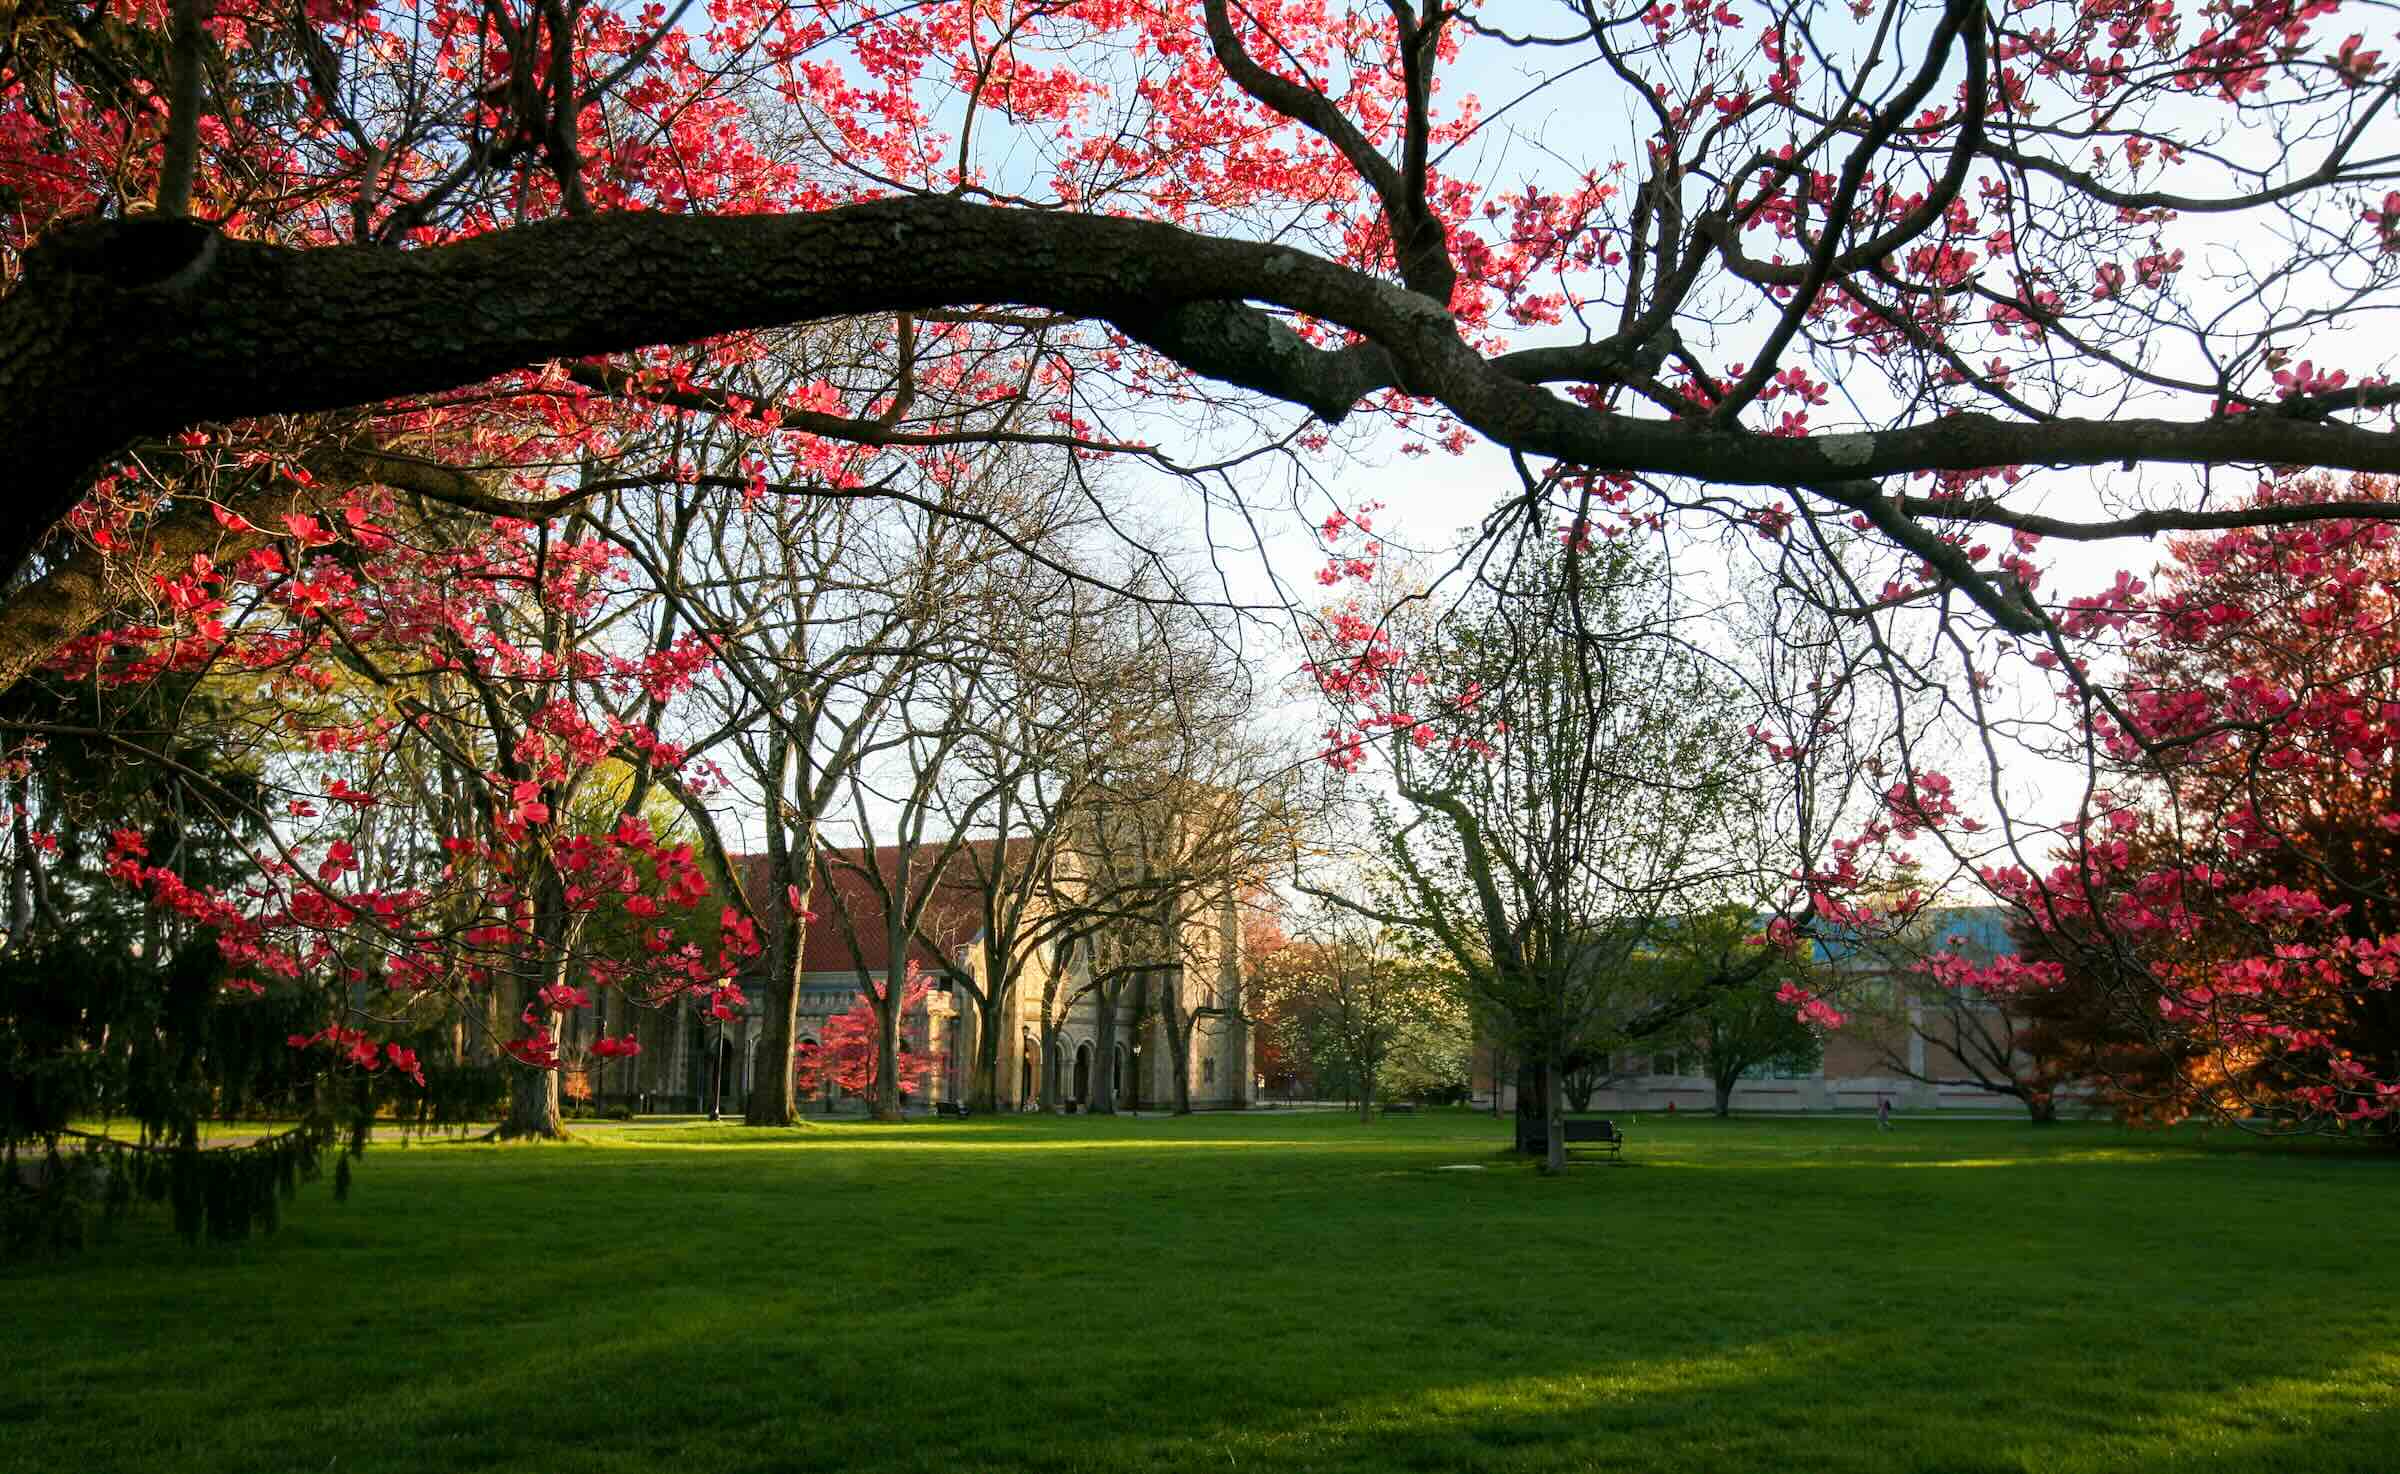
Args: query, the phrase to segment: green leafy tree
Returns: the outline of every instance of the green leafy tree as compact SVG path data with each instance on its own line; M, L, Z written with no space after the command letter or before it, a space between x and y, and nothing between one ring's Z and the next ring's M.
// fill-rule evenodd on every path
M1466 1008L1458 995L1453 977L1450 988L1424 1016L1405 1020L1396 1032L1387 1055L1381 1084L1386 1099L1408 1099L1446 1103L1463 1099L1469 1087L1472 1046Z
M1448 960L1495 1021L1518 1067L1519 1146L1543 1140L1549 1170L1564 1170L1560 1079L1625 1000L1626 969L1675 917L1721 899L1755 867L1741 834L1757 827L1738 693L1715 662L1683 642L1668 572L1654 552L1631 539L1532 543L1513 564L1484 569L1447 618L1402 630L1410 660L1379 660L1375 631L1316 669L1329 689L1370 668L1385 689L1373 702L1387 713L1446 707L1445 720L1382 717L1402 735L1374 749L1388 754L1397 806L1379 805L1381 848L1390 879L1370 896L1317 893L1411 933ZM1634 1022L1654 1030L1676 1015L1652 1009Z
M1778 1069L1793 1073L1813 1072L1823 1058L1823 1037L1770 990L1753 985L1719 992L1696 1016L1693 1042L1714 1089L1716 1115L1729 1116L1732 1093L1744 1074L1761 1069Z
M1336 1088L1356 1101L1362 1121L1371 1121L1377 1101L1400 1096L1415 1098L1463 1087L1471 1038L1467 1007L1457 974L1442 956L1428 954L1418 939L1399 928L1368 923L1346 913L1328 912L1299 923L1296 935L1257 966L1257 1007L1277 1023L1289 1055L1309 1061L1319 1093Z
M1799 1017L1785 993L1789 984L1816 992L1810 964L1770 948L1759 932L1759 907L1728 903L1699 912L1661 929L1634 974L1649 980L1640 1007L1655 1015L1691 1008L1679 1024L1628 1036L1628 1042L1663 1041L1690 1045L1714 1085L1716 1115L1729 1116L1732 1092L1743 1074L1770 1067L1800 1074L1815 1069L1823 1056L1822 1036L1816 1027Z

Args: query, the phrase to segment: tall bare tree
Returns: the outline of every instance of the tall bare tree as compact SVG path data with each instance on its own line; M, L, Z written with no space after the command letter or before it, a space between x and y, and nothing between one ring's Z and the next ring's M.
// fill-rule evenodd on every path
M619 537L692 626L710 635L719 661L701 688L714 701L712 731L695 736L693 750L728 762L743 780L734 790L705 800L678 786L743 909L759 922L767 946L760 982L761 1029L745 1120L753 1125L789 1125L797 1112L793 1067L803 966L825 829L856 769L896 742L883 722L890 704L924 664L956 658L985 637L962 617L989 560L1023 534L1016 509L1028 500L1022 482L1037 473L1022 456L993 450L938 482L905 458L884 466L887 490L915 495L865 498L808 479L770 440L705 425L686 454L710 452L729 488L679 499L619 500ZM723 836L730 822L757 827L764 852L736 865Z

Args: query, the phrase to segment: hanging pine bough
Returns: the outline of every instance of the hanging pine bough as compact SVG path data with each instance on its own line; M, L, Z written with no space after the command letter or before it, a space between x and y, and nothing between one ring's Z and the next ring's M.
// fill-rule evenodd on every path
M328 1012L328 1000L313 988L261 997L226 989L214 944L201 939L154 963L113 937L49 941L0 960L0 1253L71 1252L96 1235L104 1239L137 1206L165 1205L185 1240L233 1241L280 1227L283 1205L333 1157L335 1198L347 1198L351 1159L362 1153L380 1105L412 1106L400 1069L345 1071L336 1052L291 1046ZM232 1119L245 1113L296 1117L294 1124L241 1146L202 1149L199 1128L204 1117ZM125 1138L77 1128L75 1119L129 1120L138 1132Z
M107 1242L125 1215L139 1204L169 1206L179 1235L195 1245L204 1233L213 1241L234 1241L280 1229L283 1203L293 1200L300 1183L316 1179L328 1152L335 1158L334 1198L346 1202L351 1177L350 1159L363 1152L372 1115L361 1110L345 1125L330 1112L315 1114L272 1136L234 1147L201 1149L195 1135L172 1145L127 1140L71 1129L42 1143L42 1155L21 1165L15 1143L10 1146L6 1187L0 1189L0 1241L12 1255L34 1250L72 1252L94 1235Z

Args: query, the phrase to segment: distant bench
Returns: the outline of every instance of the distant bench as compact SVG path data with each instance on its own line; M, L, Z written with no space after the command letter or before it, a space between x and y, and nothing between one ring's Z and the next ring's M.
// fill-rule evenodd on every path
M1610 1119L1566 1118L1562 1122L1564 1140L1569 1153L1577 1150L1579 1146L1621 1157L1624 1136ZM1526 1137L1527 1148L1533 1152L1546 1152L1546 1136L1536 1126Z
M1381 1107L1382 1112L1388 1115L1392 1114L1411 1115L1416 1114L1417 1106L1413 1103L1403 1102L1386 1104Z
M965 1119L969 1117L969 1110L963 1103L945 1100L936 1103L937 1117Z

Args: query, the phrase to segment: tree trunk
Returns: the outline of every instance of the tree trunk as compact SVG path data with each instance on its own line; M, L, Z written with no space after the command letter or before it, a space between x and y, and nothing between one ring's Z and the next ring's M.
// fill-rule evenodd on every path
M1173 1115L1191 1114L1189 1041L1190 1023L1180 1006L1181 981L1179 972L1174 982L1161 981L1158 1013L1162 1023L1163 1045L1168 1054L1173 1095Z
M998 1055L1002 1032L999 1026L1001 1007L998 997L974 996L972 1000L976 1010L977 1036L970 1074L968 1109L985 1115L999 1110L998 1084L999 1076Z
M744 1113L744 1123L753 1126L788 1127L797 1121L795 1066L798 1002L799 940L796 936L790 943L770 950L786 955L770 956L756 1066Z
M540 994L547 986L565 981L569 949L580 927L567 918L562 877L546 859L537 859L535 869L535 933L532 940L518 949L520 989L517 1011L521 1019L535 1019L563 1049L563 1016L542 1004ZM565 1139L559 1108L559 1070L516 1066L511 1071L509 1111L497 1132L499 1139Z
M1554 1040L1549 1049L1544 1085L1547 1151L1543 1172L1552 1175L1563 1173L1566 1163L1563 1123L1562 1092L1557 1088L1561 1069L1561 1056Z
M1192 1022L1181 1004L1187 974L1182 966L1173 966L1161 975L1158 998L1158 1011L1169 1061L1174 1115L1191 1114L1190 1049ZM1177 913L1174 903L1168 902L1156 918L1159 957L1180 957Z
M1371 1076L1362 1078L1358 1100L1359 1118L1362 1124L1372 1124L1375 1092L1374 1082Z
M1046 1010L1038 1031L1037 1052L1042 1065L1039 1092L1039 1103L1045 1112L1056 1113L1062 1102L1059 1071L1055 1066L1060 1057L1061 1032Z
M775 893L768 905L769 915L777 921L766 967L758 1061L744 1113L745 1125L788 1127L797 1121L797 1095L795 1082L798 1005L807 923L803 914L810 887L802 883L802 907L790 907L782 866L770 865L770 885Z
M566 1128L559 1119L559 1071L543 1071L511 1061L509 1067L509 1112L499 1123L498 1140L565 1140ZM557 1013L540 1013L543 1025L550 1028L550 1037L557 1037L562 1020Z
M904 1119L900 1096L898 1036L904 985L899 978L887 980L886 990L889 995L882 1007L877 1009L877 1064L872 1096L872 1118L880 1122L898 1122Z
M558 1071L511 1065L510 1070L510 1097L508 1113L496 1133L500 1140L566 1138L560 1115ZM557 1015L551 1015L552 1028L557 1026Z
M1150 1008L1150 979L1147 970L1136 974L1134 982L1134 1003L1125 1023L1129 1039L1128 1109L1138 1115L1142 1108L1145 1085L1141 1046Z
M768 896L750 899L755 909L761 899L771 938L765 973L758 1061L744 1113L745 1124L756 1126L791 1126L797 1119L796 1065L797 1025L808 922L806 914L813 892L816 825L811 821L801 824L795 843L787 843L781 822L769 824Z
M1730 1118L1730 1100L1736 1084L1735 1079L1726 1078L1715 1081L1715 1115L1719 1118Z
M1105 985L1094 990L1095 1006L1095 1067L1099 1075L1086 1109L1093 1114L1115 1114L1119 1088L1115 1064L1117 1022L1116 985Z
M1515 1112L1516 1151L1531 1156L1535 1150L1530 1143L1542 1139L1546 1114L1546 1088L1541 1064L1532 1058L1520 1057L1517 1067L1517 1096Z
M885 920L886 969L879 998L872 982L868 982L870 1006L876 1021L876 1067L870 1090L870 1118L892 1124L904 1120L900 1097L898 1036L907 990L909 948L913 939L904 912L908 890L908 863L904 857L898 870L894 897Z

